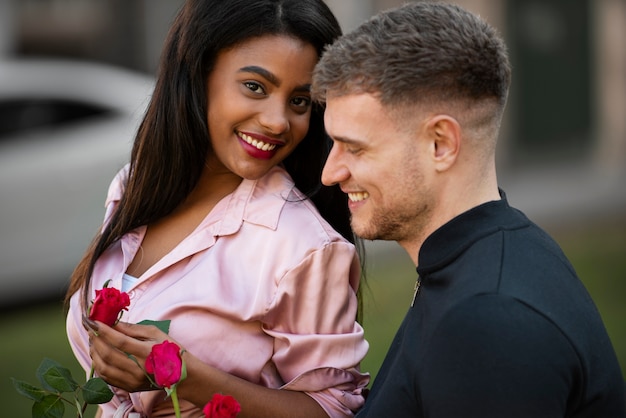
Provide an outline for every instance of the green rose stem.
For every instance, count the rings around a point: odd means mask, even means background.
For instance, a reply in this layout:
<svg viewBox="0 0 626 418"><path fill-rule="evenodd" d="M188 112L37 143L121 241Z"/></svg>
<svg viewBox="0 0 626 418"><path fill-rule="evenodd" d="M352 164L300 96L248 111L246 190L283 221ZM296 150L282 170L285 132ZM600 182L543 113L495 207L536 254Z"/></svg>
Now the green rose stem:
<svg viewBox="0 0 626 418"><path fill-rule="evenodd" d="M83 418L84 414L85 413L88 406L88 404L85 400L85 403L84 401L82 407L79 411L78 417L81 418ZM92 363L90 370L88 381L90 380L94 377L95 371L94 365Z"/></svg>
<svg viewBox="0 0 626 418"><path fill-rule="evenodd" d="M179 403L176 391L176 387L174 387L170 394L175 412L177 418L181 418Z"/></svg>

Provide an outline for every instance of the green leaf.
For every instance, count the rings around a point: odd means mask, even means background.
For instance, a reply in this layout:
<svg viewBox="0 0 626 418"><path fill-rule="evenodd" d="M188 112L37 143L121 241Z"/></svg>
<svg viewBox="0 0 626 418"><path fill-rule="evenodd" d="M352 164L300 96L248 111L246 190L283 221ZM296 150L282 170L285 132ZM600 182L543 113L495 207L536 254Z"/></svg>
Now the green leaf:
<svg viewBox="0 0 626 418"><path fill-rule="evenodd" d="M35 402L32 408L32 418L63 418L65 411L65 407L62 400L59 396L55 395L46 395L41 401Z"/></svg>
<svg viewBox="0 0 626 418"><path fill-rule="evenodd" d="M86 382L82 389L82 395L85 402L89 404L100 404L105 403L111 400L114 394L103 379L99 378L92 378Z"/></svg>
<svg viewBox="0 0 626 418"><path fill-rule="evenodd" d="M153 321L155 320L144 320L140 322L139 321L138 325L151 325L155 326L163 332L167 334L169 334L169 329L171 321L172 320Z"/></svg>
<svg viewBox="0 0 626 418"><path fill-rule="evenodd" d="M43 399L46 393L43 389L36 387L26 382L15 379L16 378L11 378L14 388L22 395L30 399L35 401L39 401Z"/></svg>
<svg viewBox="0 0 626 418"><path fill-rule="evenodd" d="M44 387L52 391L62 392L72 392L76 390L79 385L73 378L69 370L53 360L45 358L42 362L37 370L37 376Z"/></svg>

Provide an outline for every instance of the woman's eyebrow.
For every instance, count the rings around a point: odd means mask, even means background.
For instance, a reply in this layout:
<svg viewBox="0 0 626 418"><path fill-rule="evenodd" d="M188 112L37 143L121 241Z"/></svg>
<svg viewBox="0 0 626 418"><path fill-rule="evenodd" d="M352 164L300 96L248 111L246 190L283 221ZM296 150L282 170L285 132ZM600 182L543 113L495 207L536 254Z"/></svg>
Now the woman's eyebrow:
<svg viewBox="0 0 626 418"><path fill-rule="evenodd" d="M257 74L268 80L271 83L278 87L281 85L281 80L274 74L266 69L262 67L252 65L250 66L245 66L239 69L239 72L248 72ZM307 83L297 87L295 90L308 92L311 88L311 84Z"/></svg>
<svg viewBox="0 0 626 418"><path fill-rule="evenodd" d="M281 82L274 74L267 70L261 67L257 66L245 66L241 68L240 67L239 72L248 72L255 73L263 77L276 86L280 86Z"/></svg>

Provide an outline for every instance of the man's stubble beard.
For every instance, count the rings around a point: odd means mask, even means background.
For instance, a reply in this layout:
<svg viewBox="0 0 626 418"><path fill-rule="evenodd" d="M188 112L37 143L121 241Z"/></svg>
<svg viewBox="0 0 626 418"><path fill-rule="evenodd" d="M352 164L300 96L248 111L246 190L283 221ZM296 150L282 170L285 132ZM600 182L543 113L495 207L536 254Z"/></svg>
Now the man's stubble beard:
<svg viewBox="0 0 626 418"><path fill-rule="evenodd" d="M403 242L411 239L422 234L429 222L431 215L431 205L427 202L411 207L404 207L399 210L394 211L378 208L372 211L372 215L365 225L363 221L356 223L353 215L351 218L351 225L354 232L358 237L368 240L381 240Z"/></svg>

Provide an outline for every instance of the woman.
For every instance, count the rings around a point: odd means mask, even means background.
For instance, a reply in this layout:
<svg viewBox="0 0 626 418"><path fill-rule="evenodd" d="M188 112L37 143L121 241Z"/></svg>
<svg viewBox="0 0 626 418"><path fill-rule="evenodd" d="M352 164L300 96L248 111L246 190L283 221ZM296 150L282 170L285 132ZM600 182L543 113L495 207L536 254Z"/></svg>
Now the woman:
<svg viewBox="0 0 626 418"><path fill-rule="evenodd" d="M202 416L201 408L216 392L233 395L242 405L241 417L350 416L363 402L361 391L369 379L357 369L368 348L361 328L355 320L360 269L350 229L346 202L337 189L319 188L320 172L329 147L322 123L322 109L312 107L309 89L311 73L324 47L341 34L338 23L322 0L187 0L168 35L153 97L136 137L129 166L120 172L109 188L104 226L72 276L67 327L71 346L86 371L92 368L116 389L113 401L100 407L101 417L125 416L134 411L148 417L172 416L172 406L162 390L151 390L142 370L125 354L132 354L142 365L153 344L169 338L184 346L188 377L177 387L183 416ZM151 326L119 324L113 329L99 323L88 323L89 333L81 324L95 293L110 279L110 286L128 291L132 304L124 316L126 322L171 319L169 337Z"/></svg>

